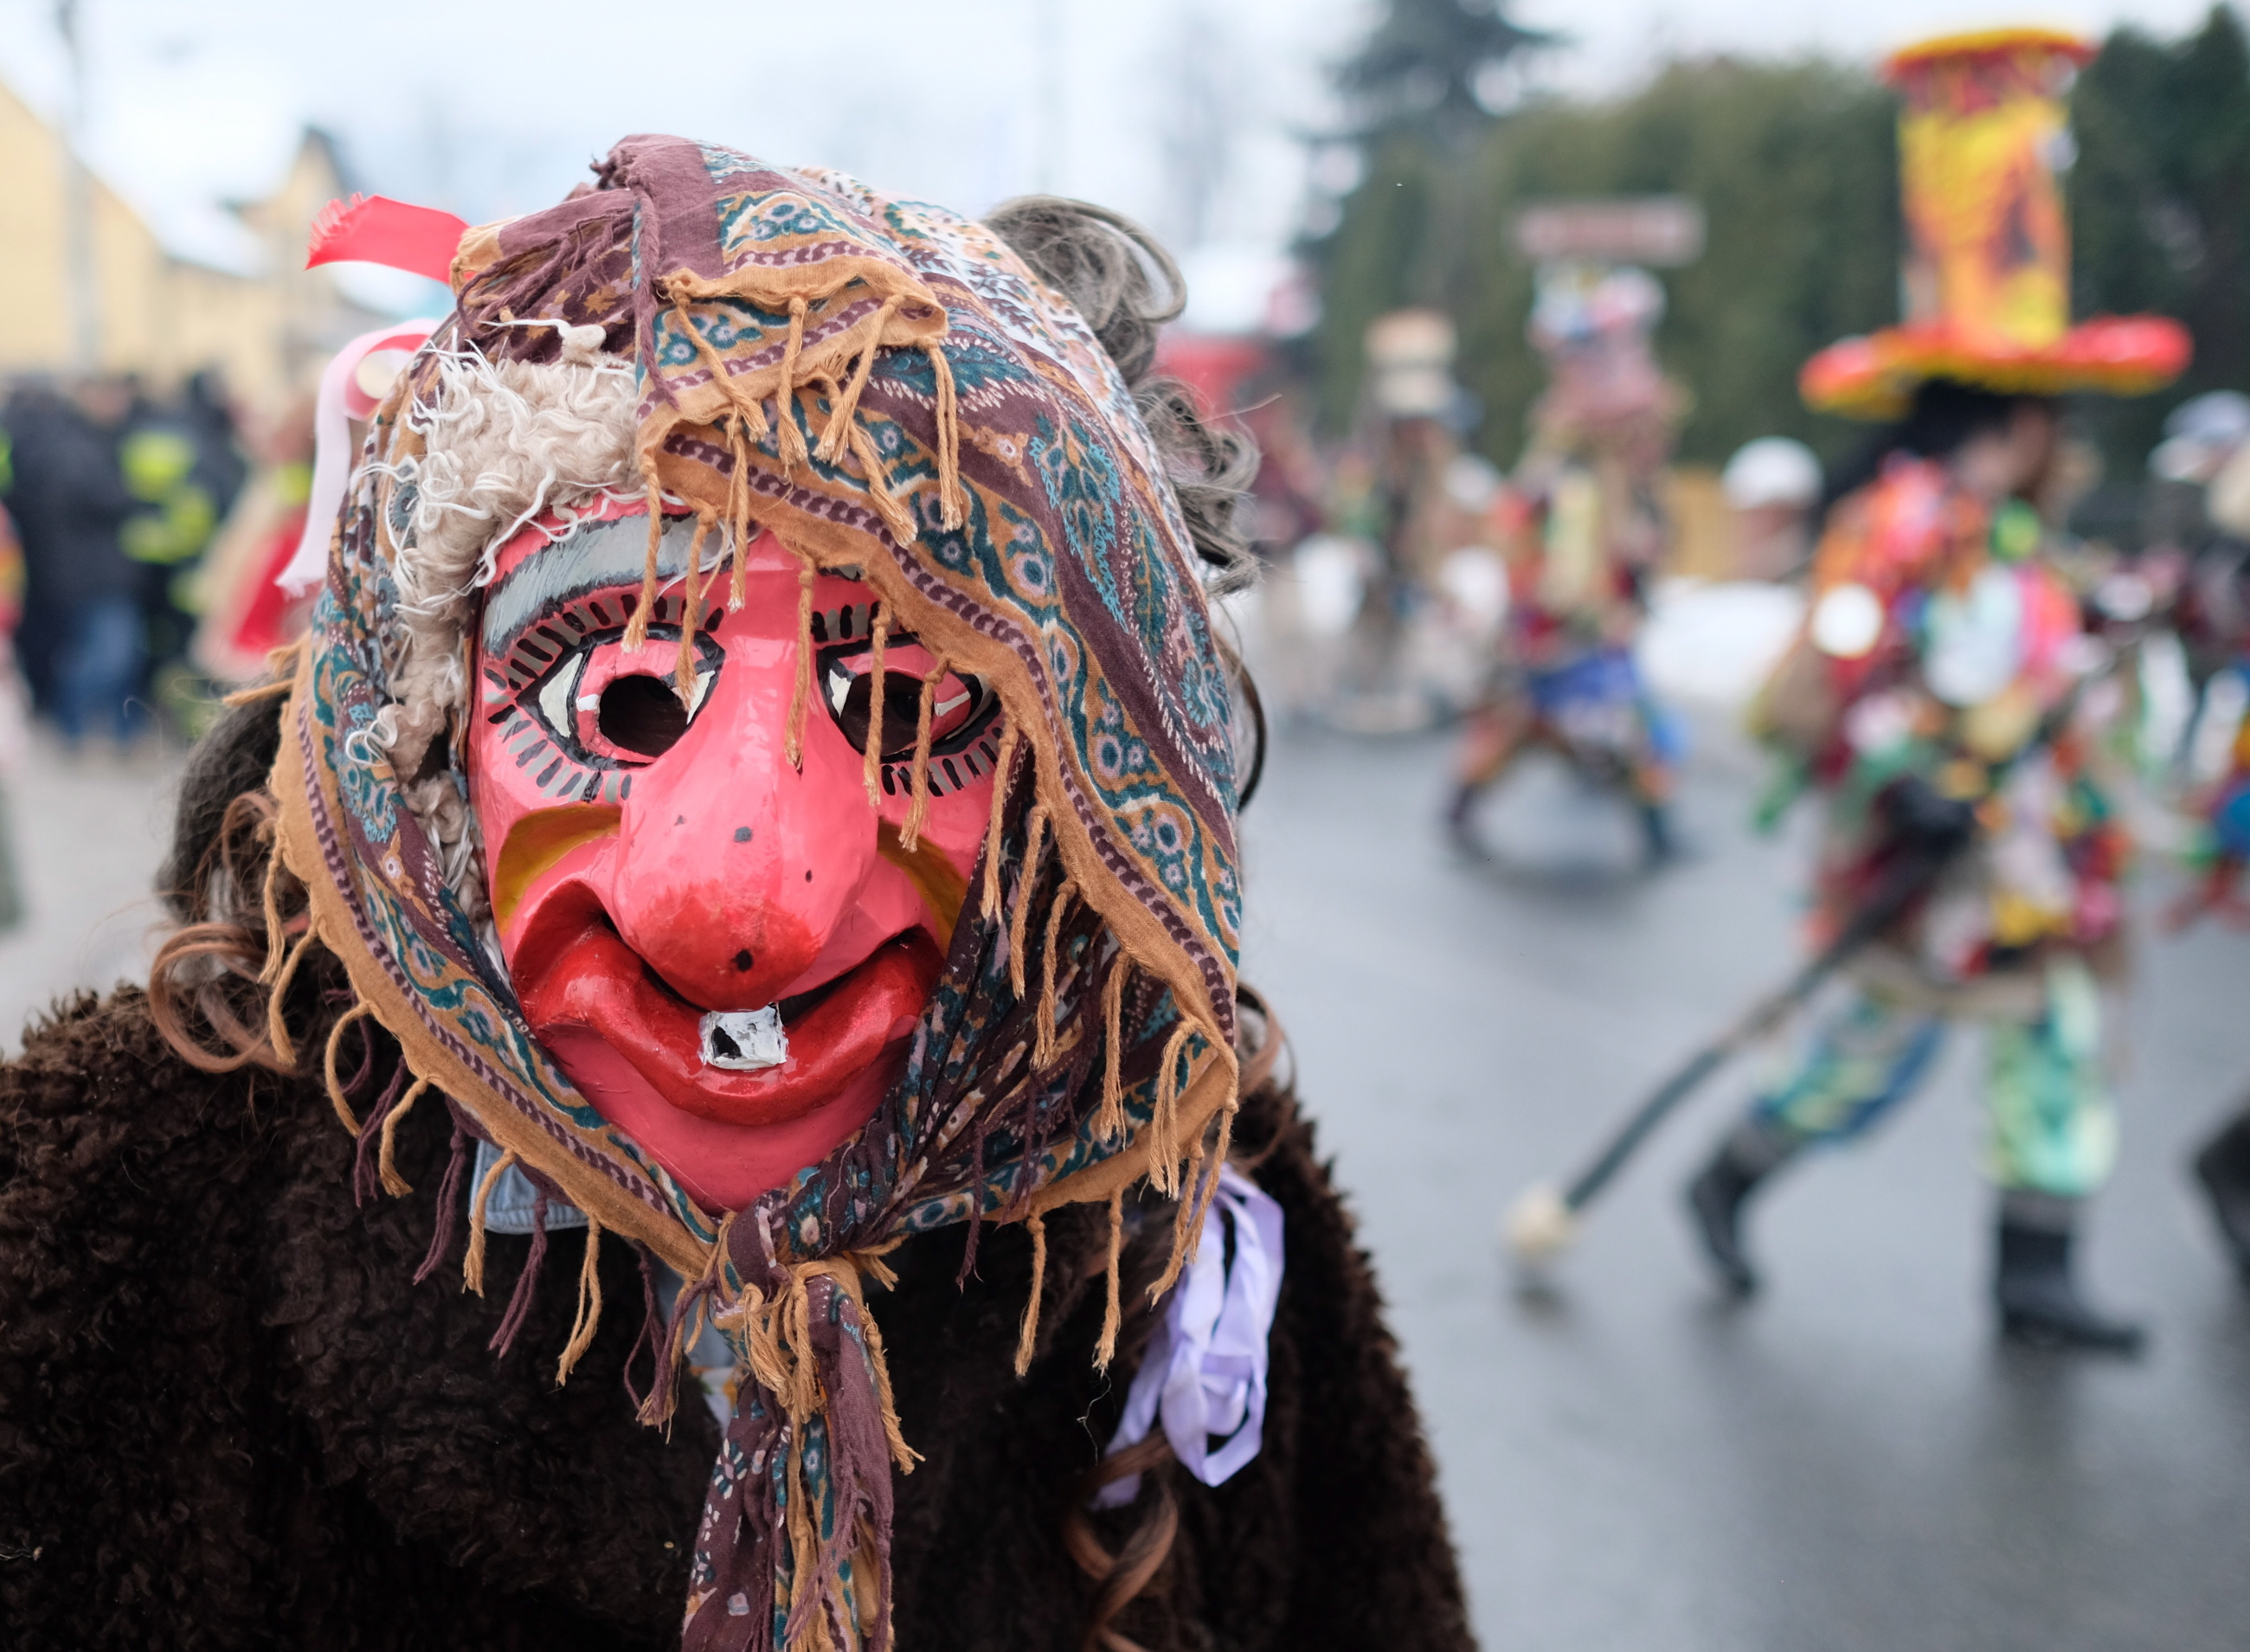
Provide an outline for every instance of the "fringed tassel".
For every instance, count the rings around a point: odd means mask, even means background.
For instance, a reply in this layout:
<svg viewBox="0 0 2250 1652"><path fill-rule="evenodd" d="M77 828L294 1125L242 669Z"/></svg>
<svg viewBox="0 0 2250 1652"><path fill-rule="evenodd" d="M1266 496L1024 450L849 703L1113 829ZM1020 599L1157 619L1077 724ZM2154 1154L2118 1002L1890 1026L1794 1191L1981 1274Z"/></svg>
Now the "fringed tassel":
<svg viewBox="0 0 2250 1652"><path fill-rule="evenodd" d="M1125 1189L1122 1186L1113 1192L1109 1204L1109 1232L1106 1275L1106 1297L1104 1318L1095 1352L1096 1370L1106 1371L1114 1358L1121 1319L1121 1273L1123 1224L1122 1207Z"/></svg>
<svg viewBox="0 0 2250 1652"><path fill-rule="evenodd" d="M1039 1322L1047 1254L1043 1213L1035 1213L1025 1220L1032 1246L1030 1291L1023 1316L1014 1366L1015 1374L1020 1379L1027 1372L1035 1348Z"/></svg>
<svg viewBox="0 0 2250 1652"><path fill-rule="evenodd" d="M382 1188L374 1156L378 1144L381 1129L411 1075L403 1061L395 1068L391 1079L360 1124L355 1141L351 1183L355 1207L361 1207ZM356 1085L346 1085L347 1093Z"/></svg>
<svg viewBox="0 0 2250 1652"><path fill-rule="evenodd" d="M370 1005L356 1002L340 1017L328 1035L324 1050L323 1071L328 1096L337 1118L355 1138L360 1135L362 1127L345 1095L345 1088L339 1077L337 1064L342 1039L348 1028L373 1013Z"/></svg>
<svg viewBox="0 0 2250 1652"><path fill-rule="evenodd" d="M268 1037L278 1061L283 1068L294 1068L298 1059L297 1050L286 1024L285 1007L290 986L305 954L316 939L316 930L308 924L308 928L290 950L272 985L267 1004Z"/></svg>
<svg viewBox="0 0 2250 1652"><path fill-rule="evenodd" d="M500 1178L518 1162L516 1153L512 1149L504 1152L480 1181L472 1206L469 1242L464 1267L464 1289L484 1296L484 1270L487 1206L492 1193Z"/></svg>
<svg viewBox="0 0 2250 1652"><path fill-rule="evenodd" d="M1194 1028L1184 1020L1167 1040L1162 1058L1150 1125L1149 1177L1152 1185L1167 1197L1177 1198L1181 1190L1180 1148L1177 1140L1177 1103L1180 1089L1178 1067Z"/></svg>
<svg viewBox="0 0 2250 1652"><path fill-rule="evenodd" d="M544 1190L535 1185L531 1243L524 1266L519 1275L501 1322L487 1346L496 1357L504 1358L510 1351L528 1316L549 1247L549 1235L546 1224L548 1199Z"/></svg>
<svg viewBox="0 0 2250 1652"><path fill-rule="evenodd" d="M1198 1137L1191 1147L1184 1177L1184 1190L1176 1205L1171 1246L1165 1269L1150 1288L1150 1301L1159 1299L1174 1283L1191 1256L1191 1225L1197 1202L1205 1152L1203 1138Z"/></svg>
<svg viewBox="0 0 2250 1652"><path fill-rule="evenodd" d="M794 413L798 362L802 349L807 305L805 299L799 295L790 300L790 321L776 392L777 449L783 479L790 478L797 466L806 462L810 456Z"/></svg>
<svg viewBox="0 0 2250 1652"><path fill-rule="evenodd" d="M917 536L917 529L911 514L890 487L883 461L868 432L855 422L850 428L847 438L852 453L859 460L870 502L901 548L912 543Z"/></svg>
<svg viewBox="0 0 2250 1652"><path fill-rule="evenodd" d="M279 881L286 872L278 845L270 848L262 895L262 908L266 930L266 960L257 978L259 985L270 985L284 962L286 949L286 931L279 904Z"/></svg>
<svg viewBox="0 0 2250 1652"><path fill-rule="evenodd" d="M684 591L684 603L674 673L675 693L682 706L692 709L696 674L697 656L694 646L702 598L701 562L703 548L714 525L714 515L707 509L699 509L688 551Z"/></svg>
<svg viewBox="0 0 2250 1652"><path fill-rule="evenodd" d="M457 1123L453 1131L449 1163L438 1192L435 1224L431 1243L412 1280L418 1284L431 1275L442 1266L449 1251L456 1223L461 1188L469 1159L470 1135Z"/></svg>
<svg viewBox="0 0 2250 1652"><path fill-rule="evenodd" d="M785 737L785 757L793 769L802 769L802 743L805 716L813 686L814 649L811 630L817 569L809 554L798 550L797 664Z"/></svg>
<svg viewBox="0 0 2250 1652"><path fill-rule="evenodd" d="M869 340L860 354L851 379L832 400L830 420L820 444L818 457L825 462L833 463L840 453L845 435L856 414L857 404L868 381L880 347L881 333L900 306L901 298L895 295L884 300L876 315Z"/></svg>
<svg viewBox="0 0 2250 1652"><path fill-rule="evenodd" d="M1094 1119L1094 1129L1104 1144L1115 1142L1126 1130L1122 1072L1123 991L1132 967L1130 961L1121 954L1114 960L1103 985L1104 1045L1102 1101Z"/></svg>
<svg viewBox="0 0 2250 1652"><path fill-rule="evenodd" d="M990 818L985 844L981 915L990 923L999 912L1004 808L1011 785L1015 760L1019 743L1019 731L1011 722L1004 729L995 767Z"/></svg>
<svg viewBox="0 0 2250 1652"><path fill-rule="evenodd" d="M926 348L935 383L935 419L938 450L940 504L942 525L949 530L958 530L966 520L966 499L960 471L957 387L941 340L932 340Z"/></svg>
<svg viewBox="0 0 2250 1652"><path fill-rule="evenodd" d="M728 605L730 612L741 612L746 602L747 553L753 529L749 518L749 440L745 427L745 415L740 412L727 425L733 462L729 487L728 520L732 539L732 570Z"/></svg>
<svg viewBox="0 0 2250 1652"><path fill-rule="evenodd" d="M566 1384L573 1370L591 1344L602 1311L603 1301L598 1269L599 1246L603 1230L600 1222L591 1213L586 1213L586 1237L578 1284L577 1302L570 1337L559 1359L556 1376L557 1386Z"/></svg>
<svg viewBox="0 0 2250 1652"><path fill-rule="evenodd" d="M414 1191L397 1168L395 1158L396 1133L399 1123L431 1086L429 1079L418 1077L404 1096L386 1114L381 1125L377 1176L384 1191L393 1197L404 1197Z"/></svg>
<svg viewBox="0 0 2250 1652"><path fill-rule="evenodd" d="M919 695L916 738L913 758L910 806L900 835L901 849L910 855L919 847L919 833L926 819L929 802L930 769L935 702L938 688L951 668L949 662L941 655L923 676Z"/></svg>
<svg viewBox="0 0 2250 1652"><path fill-rule="evenodd" d="M886 654L890 621L887 607L880 602L873 605L870 627L870 695L867 730L863 752L863 781L870 805L880 808L879 784L887 685Z"/></svg>
<svg viewBox="0 0 2250 1652"><path fill-rule="evenodd" d="M1066 876L1049 909L1042 955L1042 984L1037 1018L1034 1066L1043 1068L1052 1062L1057 1052L1058 1033L1057 955L1060 929L1077 889L1074 881Z"/></svg>
<svg viewBox="0 0 2250 1652"><path fill-rule="evenodd" d="M640 592L634 612L629 616L620 644L625 652L638 652L645 646L648 629L659 596L660 546L665 527L662 489L651 456L642 456L648 532Z"/></svg>
<svg viewBox="0 0 2250 1652"><path fill-rule="evenodd" d="M643 1290L643 1315L635 1342L627 1353L622 1374L625 1388L637 1416L645 1412L656 1386L666 1379L671 1372L660 1367L652 1371L651 1395L645 1395L633 1388L632 1369L644 1344L650 1348L652 1361L660 1361L667 1329L657 1299L653 1255L645 1244L635 1244Z"/></svg>
<svg viewBox="0 0 2250 1652"><path fill-rule="evenodd" d="M1038 882L1047 813L1043 805L1034 805L1027 815L1026 843L1018 879L1017 896L1011 919L1009 968L1013 995L1020 1001L1026 993L1026 979L1025 961L1025 928L1031 902Z"/></svg>
<svg viewBox="0 0 2250 1652"><path fill-rule="evenodd" d="M1229 1094L1218 1112L1215 1144L1207 1157L1204 1137L1199 1136L1191 1149L1183 1193L1178 1200L1171 1250L1165 1269L1151 1289L1151 1301L1168 1290L1199 1248L1204 1217L1216 1193L1218 1167L1224 1165L1231 1149L1232 1130L1239 1102L1238 1095ZM1215 1049L1218 1045L1213 1030L1200 1029ZM1204 1173L1207 1158L1211 1168L1209 1175Z"/></svg>

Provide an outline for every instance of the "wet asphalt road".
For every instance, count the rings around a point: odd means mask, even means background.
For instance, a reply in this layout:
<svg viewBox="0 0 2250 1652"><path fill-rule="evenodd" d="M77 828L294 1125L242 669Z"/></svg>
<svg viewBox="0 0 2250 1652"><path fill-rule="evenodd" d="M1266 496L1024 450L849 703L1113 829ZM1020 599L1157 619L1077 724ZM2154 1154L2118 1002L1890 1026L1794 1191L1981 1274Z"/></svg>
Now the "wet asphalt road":
<svg viewBox="0 0 2250 1652"><path fill-rule="evenodd" d="M1864 1149L1805 1166L1756 1213L1769 1290L1745 1310L1721 1303L1700 1270L1678 1212L1677 1187L1744 1094L1745 1075L1726 1075L1618 1183L1545 1296L1516 1289L1495 1241L1501 1210L1528 1180L1566 1168L1667 1064L1782 974L1792 956L1793 847L1755 840L1743 825L1755 767L1723 738L1705 742L1681 803L1687 861L1654 881L1632 875L1627 823L1547 773L1522 775L1487 822L1500 865L1464 865L1432 829L1445 776L1443 741L1282 740L1247 822L1248 977L1270 995L1294 1040L1304 1096L1375 1254L1436 1451L1481 1636L1491 1652L1795 1652L1808 1649L2200 1651L2250 1645L2250 1300L2224 1271L2181 1172L2191 1144L2250 1082L2250 937L2212 931L2147 944L2131 1009L2123 1165L2091 1232L2091 1280L2105 1301L2149 1315L2155 1350L2136 1365L2029 1356L1995 1347L1984 1309L1988 1205L1976 1178L1972 1041L1958 1039L1932 1089ZM11 1032L59 987L141 977L155 905L145 894L169 822L171 758L61 757L42 744L8 789L32 921L0 942L0 1023Z"/></svg>
<svg viewBox="0 0 2250 1652"><path fill-rule="evenodd" d="M1634 1097L1792 962L1795 846L1755 839L1744 822L1756 770L1740 749L1707 742L1681 800L1687 861L1653 881L1633 876L1625 821L1550 773L1522 774L1486 823L1501 864L1477 867L1450 854L1432 826L1444 786L1444 743L1303 736L1281 742L1246 827L1249 907L1246 975L1268 993L1292 1034L1304 1096L1376 1257L1436 1453L1481 1638L1492 1652L1799 1652L1799 1649L2212 1649L2250 1646L2250 1299L2223 1268L2183 1173L2191 1146L2250 1082L2250 937L2209 931L2146 944L2129 1011L2122 1166L2091 1224L2089 1279L2102 1301L2147 1314L2155 1346L2137 1365L2031 1354L1996 1345L1985 1310L1990 1197L1977 1180L1973 1037L1957 1037L1934 1085L1873 1141L1795 1172L1753 1215L1768 1289L1742 1309L1720 1301L1689 1246L1678 1189L1746 1095L1746 1073L1722 1075L1617 1184L1546 1295L1517 1288L1495 1239L1501 1211L1527 1181L1572 1167Z"/></svg>

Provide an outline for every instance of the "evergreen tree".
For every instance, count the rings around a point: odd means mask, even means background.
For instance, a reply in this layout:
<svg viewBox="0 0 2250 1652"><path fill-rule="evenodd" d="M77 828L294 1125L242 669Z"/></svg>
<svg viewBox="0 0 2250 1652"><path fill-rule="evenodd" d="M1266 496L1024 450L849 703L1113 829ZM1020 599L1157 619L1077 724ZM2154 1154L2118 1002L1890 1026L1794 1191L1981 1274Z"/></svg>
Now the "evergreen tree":
<svg viewBox="0 0 2250 1652"><path fill-rule="evenodd" d="M1388 0L1384 14L1363 45L1340 71L1337 83L1355 109L1358 136L1373 142L1402 133L1453 146L1474 135L1494 119L1496 73L1519 52L1548 38L1508 21L1494 0Z"/></svg>
<svg viewBox="0 0 2250 1652"><path fill-rule="evenodd" d="M2119 30L2079 78L2071 100L2079 158L2070 175L2075 306L2081 315L2156 311L2181 319L2194 335L2195 362L2181 383L2164 395L2122 401L2088 401L2081 418L2102 439L2113 484L2137 483L2142 460L2158 435L2163 417L2183 398L2213 388L2250 389L2250 43L2235 12L2218 5L2197 32L2177 43L2160 42L2131 27Z"/></svg>

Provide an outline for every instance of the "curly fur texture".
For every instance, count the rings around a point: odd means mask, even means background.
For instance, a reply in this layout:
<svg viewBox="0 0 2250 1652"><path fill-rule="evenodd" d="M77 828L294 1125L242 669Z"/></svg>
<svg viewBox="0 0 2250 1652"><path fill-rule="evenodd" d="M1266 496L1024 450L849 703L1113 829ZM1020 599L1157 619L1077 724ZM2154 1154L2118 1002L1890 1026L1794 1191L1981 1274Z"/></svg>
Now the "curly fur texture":
<svg viewBox="0 0 2250 1652"><path fill-rule="evenodd" d="M416 1287L448 1137L440 1111L408 1121L398 1156L418 1196L355 1208L348 1192L352 1148L314 1082L196 1072L169 1052L131 990L65 1005L0 1072L0 1615L9 1648L651 1648L676 1645L686 1552L717 1437L702 1406L683 1402L671 1436L638 1427L621 1391L634 1316L612 1316L565 1389L545 1356L567 1337L572 1294L559 1276L539 1290L518 1351L499 1361L485 1350L528 1241L491 1239L492 1296L463 1296L448 1270ZM1215 1647L1457 1652L1471 1643L1429 1462L1351 1227L1286 1098L1268 1089L1246 1106L1239 1140L1287 1215L1287 1274L1276 1325L1265 1451L1231 1482L1210 1490L1167 1469L1182 1527L1163 1573L1115 1626L1153 1652ZM1047 1330L1028 1379L1011 1370L1030 1262L1020 1229L987 1233L975 1277L956 1289L963 1230L926 1235L897 1252L898 1289L872 1301L885 1333L904 1428L926 1461L901 1482L894 1535L900 1644L920 1651L1078 1646L1086 1596L1059 1532L1072 1489L1114 1427L1126 1379L1091 1372L1105 1227L1084 1209L1051 1223ZM610 1301L640 1300L634 1258L611 1245L602 1263Z"/></svg>

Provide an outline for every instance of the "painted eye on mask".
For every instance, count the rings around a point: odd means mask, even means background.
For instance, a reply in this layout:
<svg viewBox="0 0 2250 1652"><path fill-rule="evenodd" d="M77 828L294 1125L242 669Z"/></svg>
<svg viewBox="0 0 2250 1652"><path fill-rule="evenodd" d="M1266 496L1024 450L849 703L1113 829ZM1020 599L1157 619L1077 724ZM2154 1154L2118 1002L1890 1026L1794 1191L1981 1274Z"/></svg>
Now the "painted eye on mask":
<svg viewBox="0 0 2250 1652"><path fill-rule="evenodd" d="M970 674L949 672L937 683L932 708L930 780L931 795L942 796L989 772L997 756L999 697L983 679ZM854 750L866 750L876 699L868 608L854 605L813 615L818 678L823 700L837 729ZM880 759L885 791L895 795L909 787L924 678L936 660L912 633L901 632L887 636L884 661Z"/></svg>
<svg viewBox="0 0 2250 1652"><path fill-rule="evenodd" d="M662 757L684 736L709 695L725 660L724 649L710 634L722 615L716 606L706 612L693 645L695 663L693 689L684 704L673 686L680 633L681 598L671 593L659 598L643 647L628 652L622 640L637 592L611 591L581 594L530 622L484 660L486 715L501 729L510 754L541 791L563 798L616 800L630 771Z"/></svg>

